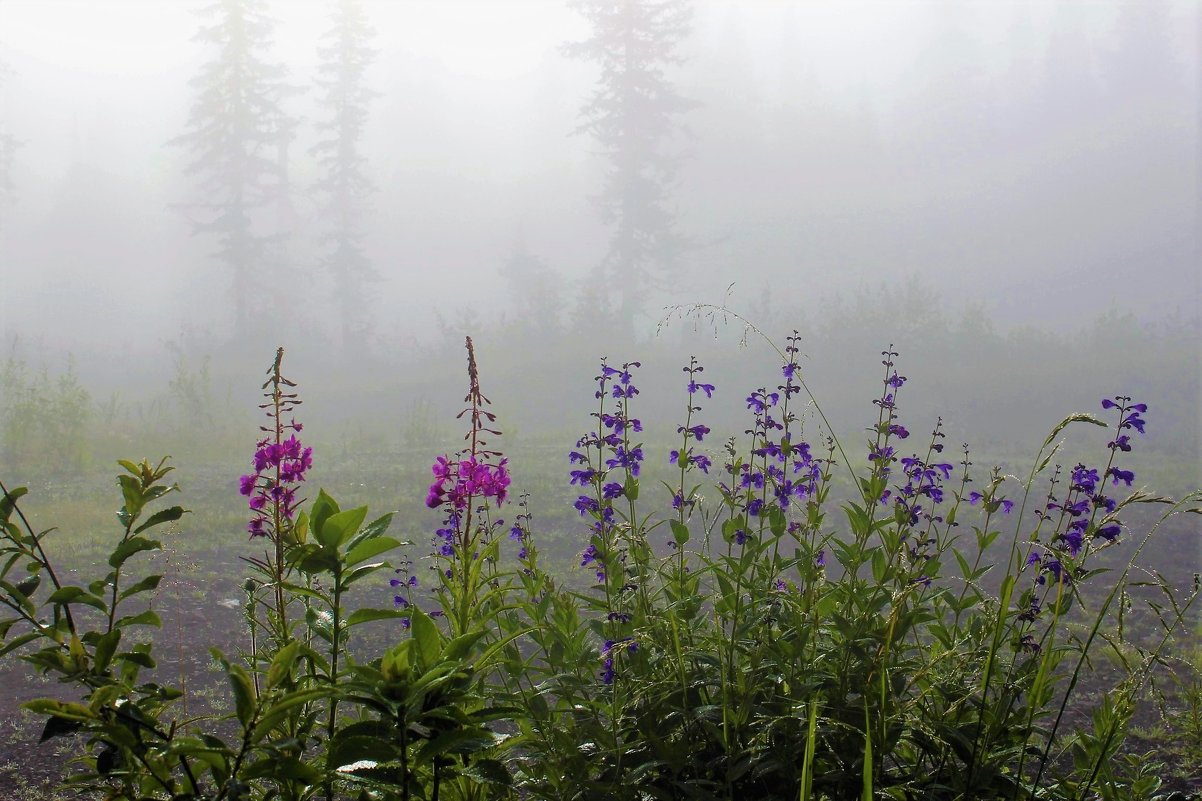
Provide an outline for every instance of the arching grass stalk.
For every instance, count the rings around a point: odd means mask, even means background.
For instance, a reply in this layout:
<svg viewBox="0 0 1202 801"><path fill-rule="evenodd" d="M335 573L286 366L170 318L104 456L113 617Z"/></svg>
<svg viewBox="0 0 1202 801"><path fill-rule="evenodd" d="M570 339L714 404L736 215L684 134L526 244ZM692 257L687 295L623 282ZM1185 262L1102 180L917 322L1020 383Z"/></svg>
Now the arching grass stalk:
<svg viewBox="0 0 1202 801"><path fill-rule="evenodd" d="M744 316L731 310L724 305L705 303L670 307L668 313L659 324L659 328L663 328L677 312L683 316L692 316L699 319L704 316L709 316L711 320L720 315L725 323L728 317L737 320L744 326L743 344L746 344L746 336L748 332L753 333L767 344L777 355L783 364L791 361L774 340ZM838 450L854 487L857 482L857 477L839 439L817 399L806 383L800 371L796 376L797 383L806 394L830 435Z"/></svg>

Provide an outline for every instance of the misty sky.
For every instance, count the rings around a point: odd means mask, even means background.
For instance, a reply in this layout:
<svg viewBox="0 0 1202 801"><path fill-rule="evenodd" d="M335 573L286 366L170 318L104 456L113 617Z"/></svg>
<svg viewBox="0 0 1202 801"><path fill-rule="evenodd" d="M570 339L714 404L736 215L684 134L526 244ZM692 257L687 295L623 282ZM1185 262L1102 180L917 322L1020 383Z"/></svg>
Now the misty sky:
<svg viewBox="0 0 1202 801"><path fill-rule="evenodd" d="M819 308L824 298L917 277L950 302L977 302L998 322L1066 329L1112 308L1145 316L1198 313L1199 4L1192 2L816 2L703 0L671 80L697 104L673 146L685 158L673 191L677 226L692 242L680 274L649 305L651 319L663 304L716 300L733 280L736 303L768 293L777 308ZM198 24L192 0L0 0L0 58L11 70L0 87L0 125L22 143L13 158L13 203L0 212L0 331L77 351L135 341L148 327L159 332L151 345L188 330L220 336L228 304L222 267L174 207L195 191L182 150L168 143L184 131L193 94L187 82L212 55L192 39ZM572 133L597 74L596 65L564 57L562 44L588 36L587 23L558 0L400 0L367 3L379 55L368 74L375 91L364 149L378 190L367 223L369 256L382 276L371 313L382 342L423 335L437 307L450 319L466 309L495 318L522 305L500 269L519 248L544 259L567 306L604 254L609 235L591 202L605 168L594 141ZM308 309L326 292L313 264L310 143L315 93L311 90L291 102L302 123L289 167L296 195L289 245L289 288ZM329 4L291 0L273 4L278 23L273 59L287 65L293 84L311 87Z"/></svg>

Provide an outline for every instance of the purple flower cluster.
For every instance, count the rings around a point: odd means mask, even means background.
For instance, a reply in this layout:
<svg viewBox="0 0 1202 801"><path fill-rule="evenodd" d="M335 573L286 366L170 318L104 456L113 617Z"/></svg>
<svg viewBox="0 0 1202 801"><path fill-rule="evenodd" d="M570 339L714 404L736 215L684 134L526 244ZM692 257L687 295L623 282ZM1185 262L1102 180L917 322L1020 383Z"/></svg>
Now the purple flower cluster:
<svg viewBox="0 0 1202 801"><path fill-rule="evenodd" d="M1147 411L1147 404L1132 402L1129 396L1117 396L1112 399L1103 399L1101 403L1103 410L1117 409L1118 420L1114 437L1107 445L1111 455L1108 466L1102 471L1079 462L1069 473L1068 488L1062 500L1054 492L1060 476L1059 469L1054 473L1044 509L1035 510L1041 520L1056 519L1051 541L1073 558L1078 557L1085 548L1088 541L1115 542L1122 532L1122 524L1114 515L1119 505L1116 499L1105 493L1106 479L1110 478L1112 487L1121 484L1131 487L1136 474L1113 463L1119 453L1129 453L1132 449L1130 431L1144 434L1146 422L1143 416ZM1039 569L1038 583L1043 583L1047 574L1058 580L1071 581L1069 571L1053 553L1041 553L1034 549L1028 557L1028 566L1037 565ZM1103 518L1096 522L1099 513Z"/></svg>
<svg viewBox="0 0 1202 801"><path fill-rule="evenodd" d="M731 478L731 484L720 483L719 488L727 502L751 518L764 518L775 510L787 514L794 503L802 503L816 494L822 475L823 460L814 457L809 442L794 442L790 428L797 418L788 408L789 400L802 390L797 360L799 337L795 331L788 339L786 350L788 361L782 368L784 383L771 390L762 387L750 393L746 400L747 407L754 415L753 426L744 432L751 436L750 460L735 459L733 444L727 448L731 460L725 464L725 471ZM742 546L752 537L752 532L736 527L727 533L732 543Z"/></svg>
<svg viewBox="0 0 1202 801"><path fill-rule="evenodd" d="M412 561L404 560L399 567L394 570L396 577L390 579L389 583L394 592L393 603L399 609L408 609L414 602L412 597L419 584L416 574L412 574ZM404 617L401 624L408 629L409 619Z"/></svg>
<svg viewBox="0 0 1202 801"><path fill-rule="evenodd" d="M430 509L445 505L456 511L463 511L474 498L495 498L498 505L505 502L511 480L507 468L507 459L503 458L496 464L491 464L479 455L468 455L464 458L453 461L444 456L437 457L431 469L435 479L428 491L425 503Z"/></svg>
<svg viewBox="0 0 1202 801"><path fill-rule="evenodd" d="M877 425L868 431L875 435L868 445L868 459L873 465L873 471L880 476L888 476L892 471L892 465L897 462L897 452L894 446L890 444L893 439L908 439L909 431L898 422L897 405L897 395L907 379L894 369L894 358L899 354L892 350L892 345L880 354L884 357L881 364L885 367L882 392L880 397L873 400L873 404L879 408ZM883 504L891 494L887 489L879 499Z"/></svg>
<svg viewBox="0 0 1202 801"><path fill-rule="evenodd" d="M624 647L626 653L633 654L638 650L638 644L632 637L625 637L617 640L606 640L601 650L601 654L603 661L603 669L599 675L604 684L611 685L616 676L615 663L615 655L622 653Z"/></svg>
<svg viewBox="0 0 1202 801"><path fill-rule="evenodd" d="M639 391L633 382L632 370L641 366L639 362L627 362L619 369L610 367L603 358L600 373L596 378L598 388L593 396L602 402L602 408L591 415L600 422L598 430L585 435L576 442L576 449L569 453L569 463L581 466L570 471L570 485L592 489L592 494L580 494L573 505L581 516L590 515L594 518L593 531L600 536L615 521L612 502L625 494L625 481L608 480L610 470L622 470L628 478L638 478L645 457L641 444L629 442L629 434L643 431L641 420L630 416L628 403ZM622 401L615 412L607 412L604 407L605 400L611 397Z"/></svg>
<svg viewBox="0 0 1202 801"><path fill-rule="evenodd" d="M680 438L680 447L668 452L668 463L680 469L680 479L676 487L672 487L672 509L677 512L679 522L686 523L697 503L697 498L685 486L685 474L695 468L708 475L713 463L705 453L695 451L691 443L702 443L709 432L709 427L691 421L701 408L700 398L696 397L698 392L705 392L708 399L714 397L714 385L700 381L700 377L707 369L697 363L697 356L690 356L688 367L682 368L682 372L689 376L689 382L684 386L690 400L685 406L685 424L676 428ZM677 549L685 543L674 535L668 544Z"/></svg>
<svg viewBox="0 0 1202 801"><path fill-rule="evenodd" d="M975 505L981 501L988 512L993 512L1000 508L1003 513L1008 515L1012 510L1014 505L1013 501L1003 498L997 498L987 493L984 494L974 491L969 493L968 497L970 505Z"/></svg>
<svg viewBox="0 0 1202 801"><path fill-rule="evenodd" d="M532 515L529 510L529 493L522 493L518 503L521 511L515 515L515 520L510 529L509 540L519 543L519 550L517 556L518 560L524 563L523 570L528 573L532 572L530 566L525 564L529 560L531 555L530 548L532 547L530 526Z"/></svg>
<svg viewBox="0 0 1202 801"><path fill-rule="evenodd" d="M240 476L240 493L249 498L248 505L254 514L247 528L252 537L276 535L275 526L293 520L298 502L296 495L296 485L304 481L306 472L312 467L312 448L304 446L293 432L287 439L265 438L258 441L253 459L254 473ZM288 424L280 426L280 430L302 431L303 426L293 420Z"/></svg>

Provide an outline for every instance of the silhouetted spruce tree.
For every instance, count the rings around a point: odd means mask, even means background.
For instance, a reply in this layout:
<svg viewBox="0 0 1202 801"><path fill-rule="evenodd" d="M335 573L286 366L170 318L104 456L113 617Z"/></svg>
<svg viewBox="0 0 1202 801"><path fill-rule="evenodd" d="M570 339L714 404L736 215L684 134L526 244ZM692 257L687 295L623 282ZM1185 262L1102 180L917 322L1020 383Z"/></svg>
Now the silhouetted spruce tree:
<svg viewBox="0 0 1202 801"><path fill-rule="evenodd" d="M340 310L342 344L344 349L361 349L369 329L367 284L380 279L364 251L362 221L367 209L366 198L377 189L367 174L360 147L368 117L369 102L378 94L365 87L364 76L376 53L368 44L374 34L360 0L337 0L333 5L333 27L324 35L319 52L321 59L317 80L321 93L319 100L326 115L315 124L321 139L310 149L323 173L315 187L321 197L323 250L320 263L334 282L334 294Z"/></svg>
<svg viewBox="0 0 1202 801"><path fill-rule="evenodd" d="M296 121L285 112L284 100L298 89L286 83L287 68L267 60L275 25L264 0L217 0L197 12L205 21L194 38L212 49L214 57L189 84L196 90L185 133L173 141L189 152L188 172L198 176L199 201L180 205L194 225L194 233L213 236L218 242L215 254L230 270L234 311L234 331L236 338L267 327L278 310L271 305L271 275L279 259L272 251L280 238L280 214L287 206L287 147L295 135Z"/></svg>
<svg viewBox="0 0 1202 801"><path fill-rule="evenodd" d="M617 295L617 316L628 334L650 286L673 267L683 247L668 200L679 160L667 150L670 140L681 127L680 116L696 104L678 94L665 75L665 69L682 61L676 49L689 31L693 11L686 0L569 0L569 6L583 15L592 26L592 37L564 46L565 54L597 63L602 71L596 89L581 110L585 120L577 130L592 135L609 163L603 189L596 198L604 221L613 229L609 249L599 269L599 278L609 293Z"/></svg>

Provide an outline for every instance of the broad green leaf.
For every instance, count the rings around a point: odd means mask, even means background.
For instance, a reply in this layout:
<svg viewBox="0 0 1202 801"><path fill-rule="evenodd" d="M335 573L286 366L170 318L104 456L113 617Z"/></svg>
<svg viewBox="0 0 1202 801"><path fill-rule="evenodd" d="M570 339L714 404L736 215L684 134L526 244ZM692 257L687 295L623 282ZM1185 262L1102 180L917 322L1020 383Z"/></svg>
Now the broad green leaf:
<svg viewBox="0 0 1202 801"><path fill-rule="evenodd" d="M313 503L309 513L309 524L310 530L315 532L321 528L329 517L339 512L339 507L336 501L322 490L320 490L317 498Z"/></svg>
<svg viewBox="0 0 1202 801"><path fill-rule="evenodd" d="M689 541L690 537L689 527L684 523L678 520L671 520L669 521L674 540L678 547L683 547Z"/></svg>
<svg viewBox="0 0 1202 801"><path fill-rule="evenodd" d="M42 636L37 632L28 632L17 637L3 644L0 648L0 657L1 657Z"/></svg>
<svg viewBox="0 0 1202 801"><path fill-rule="evenodd" d="M346 555L344 563L348 566L352 566L400 546L400 542L394 538L381 536L371 539L363 540Z"/></svg>
<svg viewBox="0 0 1202 801"><path fill-rule="evenodd" d="M301 646L300 642L295 641L286 645L277 652L270 665L267 672L267 688L272 688L280 684L291 676L291 672Z"/></svg>
<svg viewBox="0 0 1202 801"><path fill-rule="evenodd" d="M120 568L127 559L138 552L150 550L157 550L161 548L161 542L137 536L133 536L119 544L112 553L108 561L113 568Z"/></svg>
<svg viewBox="0 0 1202 801"><path fill-rule="evenodd" d="M154 514L143 523L135 529L135 533L140 533L148 529L166 522L171 522L179 519L188 511L179 506L174 506L159 511Z"/></svg>
<svg viewBox="0 0 1202 801"><path fill-rule="evenodd" d="M125 501L123 510L126 514L127 518L121 522L128 526L130 521L138 516L144 504L141 482L136 477L125 475L119 475L118 480Z"/></svg>
<svg viewBox="0 0 1202 801"><path fill-rule="evenodd" d="M410 616L411 621L412 641L416 643L423 668L428 669L438 661L442 651L442 635L433 621L427 614L413 606Z"/></svg>
<svg viewBox="0 0 1202 801"><path fill-rule="evenodd" d="M394 761L400 757L400 751L394 735L389 731L385 736L355 735L345 736L341 733L336 734L330 745L326 762L329 769L335 770L364 761L377 763Z"/></svg>
<svg viewBox="0 0 1202 801"><path fill-rule="evenodd" d="M121 629L115 628L114 630L99 637L94 649L95 668L102 671L106 669L110 663L120 641L121 635Z"/></svg>
<svg viewBox="0 0 1202 801"><path fill-rule="evenodd" d="M320 771L296 757L274 757L255 762L241 772L242 779L273 778L282 778L301 781L311 785L320 782L324 775Z"/></svg>
<svg viewBox="0 0 1202 801"><path fill-rule="evenodd" d="M162 627L162 622L158 614L152 610L146 610L135 615L127 616L121 618L116 621L115 626L120 627L125 626L142 625L158 627Z"/></svg>
<svg viewBox="0 0 1202 801"><path fill-rule="evenodd" d="M0 497L0 520L7 521L12 513L16 501L28 493L28 489L22 486L11 489L2 497Z"/></svg>
<svg viewBox="0 0 1202 801"><path fill-rule="evenodd" d="M77 732L82 726L82 721L65 718L51 715L47 719L39 740L39 742L44 742L55 737L71 736Z"/></svg>
<svg viewBox="0 0 1202 801"><path fill-rule="evenodd" d="M28 598L36 591L41 582L41 576L39 572L30 576L16 585L16 590Z"/></svg>
<svg viewBox="0 0 1202 801"><path fill-rule="evenodd" d="M631 474L624 483L623 492L632 502L638 500L639 492L639 480L632 475Z"/></svg>
<svg viewBox="0 0 1202 801"><path fill-rule="evenodd" d="M116 659L130 663L148 669L152 669L158 665L150 653L137 650L126 652L117 655Z"/></svg>
<svg viewBox="0 0 1202 801"><path fill-rule="evenodd" d="M352 550L362 542L377 537L385 532L390 525L395 512L390 512L365 525L356 536L349 543L348 548Z"/></svg>
<svg viewBox="0 0 1202 801"><path fill-rule="evenodd" d="M355 567L344 574L343 581L343 587L346 588L366 577L387 566L387 562L376 562L374 563L362 564Z"/></svg>
<svg viewBox="0 0 1202 801"><path fill-rule="evenodd" d="M314 529L316 539L325 547L336 548L340 546L353 536L366 517L368 507L360 507L331 515Z"/></svg>
<svg viewBox="0 0 1202 801"><path fill-rule="evenodd" d="M6 581L0 580L0 589L6 594L32 617L36 616L36 607L28 594L24 593L19 589Z"/></svg>
<svg viewBox="0 0 1202 801"><path fill-rule="evenodd" d="M88 707L82 704L51 699L37 699L25 703L21 706L37 714L50 715L68 720L87 722L96 719L96 714Z"/></svg>
<svg viewBox="0 0 1202 801"><path fill-rule="evenodd" d="M214 655L219 659L226 671L229 678L235 701L235 712L240 723L245 727L249 726L254 715L256 703L255 694L253 683L247 671L239 665L230 663L221 656L219 652L214 651Z"/></svg>
<svg viewBox="0 0 1202 801"><path fill-rule="evenodd" d="M298 706L328 698L332 693L332 689L324 687L305 690L289 692L269 707L260 717L250 735L251 742L259 742L281 724L292 712Z"/></svg>
<svg viewBox="0 0 1202 801"><path fill-rule="evenodd" d="M409 610L397 609L366 608L357 610L347 618L344 625L348 628L364 623L378 620L406 618L412 614Z"/></svg>
<svg viewBox="0 0 1202 801"><path fill-rule="evenodd" d="M134 595L142 592L156 590L163 576L159 575L151 575L144 578L119 593L119 600L124 600Z"/></svg>
<svg viewBox="0 0 1202 801"><path fill-rule="evenodd" d="M103 600L86 592L83 588L73 585L68 585L57 590L48 597L47 602L66 604L79 603L91 606L106 612L108 608Z"/></svg>

